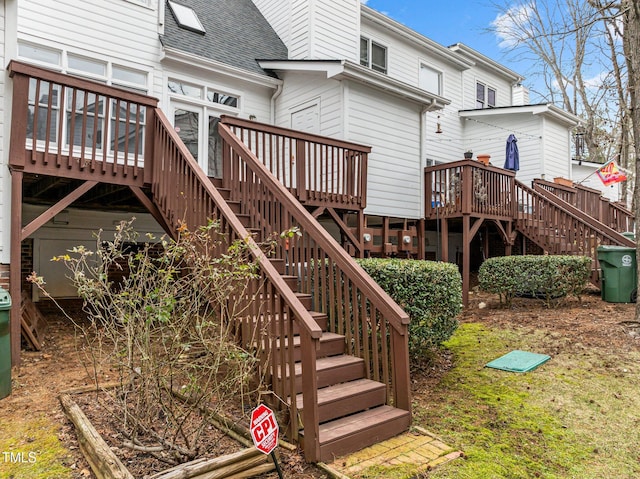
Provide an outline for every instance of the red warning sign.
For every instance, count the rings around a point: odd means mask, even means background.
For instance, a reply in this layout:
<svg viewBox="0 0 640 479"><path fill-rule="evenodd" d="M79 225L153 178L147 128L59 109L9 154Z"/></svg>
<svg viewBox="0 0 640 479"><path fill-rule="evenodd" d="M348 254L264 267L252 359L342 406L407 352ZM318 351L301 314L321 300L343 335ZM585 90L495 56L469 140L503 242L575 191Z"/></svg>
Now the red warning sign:
<svg viewBox="0 0 640 479"><path fill-rule="evenodd" d="M273 411L264 405L260 405L252 411L250 429L251 434L255 447L265 454L270 454L278 443L279 429Z"/></svg>

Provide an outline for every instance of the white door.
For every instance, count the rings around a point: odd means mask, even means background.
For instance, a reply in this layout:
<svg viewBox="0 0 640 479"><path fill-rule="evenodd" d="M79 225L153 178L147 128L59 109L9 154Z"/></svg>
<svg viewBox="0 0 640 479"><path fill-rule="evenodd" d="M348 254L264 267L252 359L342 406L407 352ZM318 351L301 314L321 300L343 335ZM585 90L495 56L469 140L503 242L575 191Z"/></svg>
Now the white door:
<svg viewBox="0 0 640 479"><path fill-rule="evenodd" d="M203 170L207 171L206 154L202 154L201 142L203 125L202 124L202 109L188 105L178 104L172 104L174 129L185 145Z"/></svg>

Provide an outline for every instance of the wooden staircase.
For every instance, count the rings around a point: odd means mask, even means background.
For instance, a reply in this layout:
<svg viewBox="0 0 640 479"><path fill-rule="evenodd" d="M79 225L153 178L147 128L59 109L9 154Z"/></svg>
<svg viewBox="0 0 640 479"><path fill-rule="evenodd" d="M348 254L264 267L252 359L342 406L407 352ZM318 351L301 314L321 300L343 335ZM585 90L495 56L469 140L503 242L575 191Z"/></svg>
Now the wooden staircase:
<svg viewBox="0 0 640 479"><path fill-rule="evenodd" d="M345 334L328 332L328 315L312 309L312 295L297 291L301 279L297 275L286 274L287 265L283 258L270 258L270 262L309 312L322 331L316 353L317 403L319 431L319 461L329 462L338 457L397 435L409 428L411 420L410 412L387 405L387 388L384 383L366 378L365 360L347 353ZM295 361L293 369L287 364L279 366L270 374L278 385L276 389L290 389L291 382L296 395L286 398L289 403L294 402L299 414L304 415L305 403L302 384L302 361L301 340L298 328L293 327L293 335L276 339L276 353L292 354ZM241 202L231 200L231 190L223 187L220 179L209 178L237 216L246 219L246 228L255 235L260 235L260 231L254 228L250 216L241 214ZM263 326L268 328L271 321L277 322L279 318L267 309L261 313ZM299 431L301 443L305 448L305 431L301 424ZM271 406L278 407L277 402L272 401Z"/></svg>
<svg viewBox="0 0 640 479"><path fill-rule="evenodd" d="M516 217L516 230L520 232L550 254L565 255L584 255L592 258L593 264L591 282L599 287L600 283L597 259L597 247L601 245L614 245L630 247L635 247L635 242L626 237L619 232L569 203L553 192L547 187L534 183L534 188L530 188L516 180L515 185L515 191L519 208Z"/></svg>
<svg viewBox="0 0 640 479"><path fill-rule="evenodd" d="M303 444L305 457L310 462L329 460L408 429L411 417L408 342L408 316L354 261L305 208L364 209L366 202L366 176L369 147L247 121L222 118L219 125L223 154L223 183L215 186L198 165L153 98L15 61L9 67L13 83L12 123L10 157L12 175L11 294L20 297L21 241L100 182L127 188L168 233L175 235L182 227L192 230L215 220L222 238L213 254L224 255L235 241L245 243L249 258L259 266L242 299L242 312L234 319L244 347L255 351L261 375L279 401L274 403L289 420L283 427L289 440ZM22 176L35 174L75 180L77 187L25 227L21 228ZM288 242L278 241L273 256L267 256L255 238L268 239L293 229L297 232ZM12 354L19 358L20 320L12 308ZM105 108L102 118L110 118L112 106L120 113L120 122L96 122L92 112ZM70 103L71 118L52 104L55 95ZM30 98L39 98L32 106Z"/></svg>

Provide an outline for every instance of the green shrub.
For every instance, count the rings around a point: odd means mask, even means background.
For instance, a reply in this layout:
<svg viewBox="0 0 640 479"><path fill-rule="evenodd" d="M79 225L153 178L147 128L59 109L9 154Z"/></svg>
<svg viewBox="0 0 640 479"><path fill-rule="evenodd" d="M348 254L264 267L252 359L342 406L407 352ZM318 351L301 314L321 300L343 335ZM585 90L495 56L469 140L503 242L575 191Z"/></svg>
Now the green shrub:
<svg viewBox="0 0 640 479"><path fill-rule="evenodd" d="M428 261L372 258L356 260L363 268L410 316L410 333L409 340L411 357L420 357L423 353L449 339L458 326L456 318L462 308L461 278L456 266L452 264Z"/></svg>
<svg viewBox="0 0 640 479"><path fill-rule="evenodd" d="M584 256L523 255L491 258L485 261L480 268L478 280L480 289L486 292L498 294L509 307L513 298L517 296L528 296L543 299L548 307L557 306L567 295L579 296L586 285L591 273L592 260Z"/></svg>

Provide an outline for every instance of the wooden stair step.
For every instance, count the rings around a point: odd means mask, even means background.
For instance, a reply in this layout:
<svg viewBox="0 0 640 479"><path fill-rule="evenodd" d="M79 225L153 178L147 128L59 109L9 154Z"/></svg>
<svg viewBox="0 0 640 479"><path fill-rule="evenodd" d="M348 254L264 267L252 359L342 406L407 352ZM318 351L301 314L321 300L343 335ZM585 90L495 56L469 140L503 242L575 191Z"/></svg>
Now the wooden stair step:
<svg viewBox="0 0 640 479"><path fill-rule="evenodd" d="M313 319L323 331L327 331L328 319L326 314L314 311L309 311L309 313ZM270 321L275 321L275 325L277 332L279 329L279 314L270 314L266 312L262 314L263 318L262 320L265 326L269 327ZM293 327L293 331L294 335L300 334L299 328L297 322L294 322Z"/></svg>
<svg viewBox="0 0 640 479"><path fill-rule="evenodd" d="M293 292L298 292L298 286L299 280L298 276L281 274L282 277Z"/></svg>
<svg viewBox="0 0 640 479"><path fill-rule="evenodd" d="M317 393L318 405L319 422L322 423L385 404L386 400L386 386L382 383L364 378L319 389ZM296 398L297 409L301 411L304 407L302 394L298 394Z"/></svg>
<svg viewBox="0 0 640 479"><path fill-rule="evenodd" d="M363 378L365 373L365 367L363 359L347 355L340 355L316 359L316 365L317 387L321 388L341 383ZM302 364L299 362L295 364L294 372L295 380L295 390L296 394L302 392ZM286 381L288 377L289 368L287 364L284 368L279 367L276 376L277 380L282 381ZM285 371L284 375L281 373Z"/></svg>
<svg viewBox="0 0 640 479"><path fill-rule="evenodd" d="M328 332L324 332L319 340L319 348L316 353L317 358L339 355L344 354L345 350L345 337L346 336ZM301 355L300 344L301 340L300 336L294 336L293 339L294 355L295 361L301 361ZM285 343L285 348L288 347L289 339L285 338L284 345ZM280 342L278 339L276 348L280 349Z"/></svg>
<svg viewBox="0 0 640 479"><path fill-rule="evenodd" d="M285 274L285 270L286 264L284 259L276 258L272 258L271 260L270 258L270 262L275 268L279 274L283 275Z"/></svg>
<svg viewBox="0 0 640 479"><path fill-rule="evenodd" d="M410 412L384 405L319 425L320 461L325 462L331 462L337 457L346 455L395 436L409 429L411 419ZM304 429L300 433L304 441Z"/></svg>
<svg viewBox="0 0 640 479"><path fill-rule="evenodd" d="M227 204L236 215L240 213L241 209L241 203L240 201L236 201L226 200Z"/></svg>
<svg viewBox="0 0 640 479"><path fill-rule="evenodd" d="M306 309L311 310L312 308L312 296L309 294L305 293L295 292L296 297L297 297Z"/></svg>
<svg viewBox="0 0 640 479"><path fill-rule="evenodd" d="M247 214L236 214L236 216L240 221L242 225L246 228L250 228L252 224L252 219L251 215Z"/></svg>

